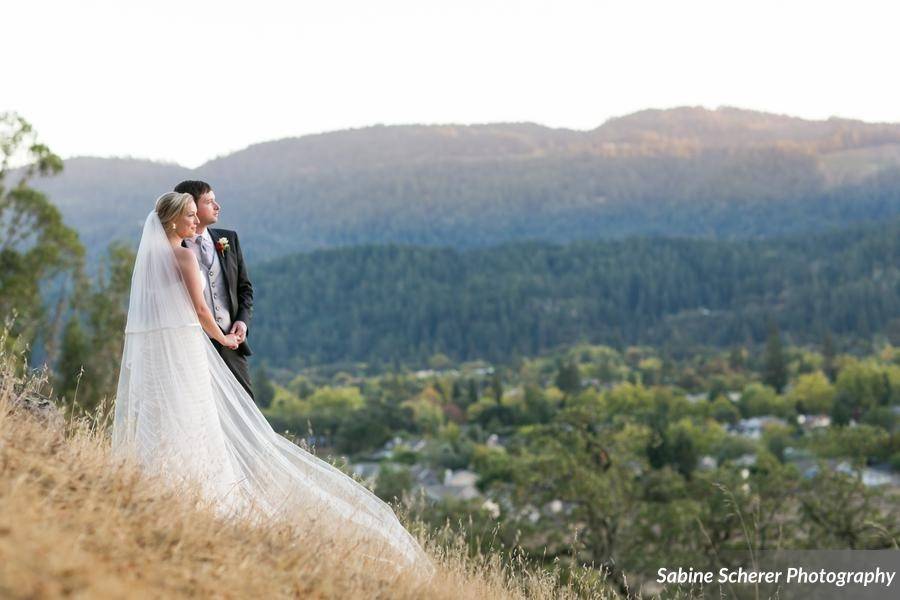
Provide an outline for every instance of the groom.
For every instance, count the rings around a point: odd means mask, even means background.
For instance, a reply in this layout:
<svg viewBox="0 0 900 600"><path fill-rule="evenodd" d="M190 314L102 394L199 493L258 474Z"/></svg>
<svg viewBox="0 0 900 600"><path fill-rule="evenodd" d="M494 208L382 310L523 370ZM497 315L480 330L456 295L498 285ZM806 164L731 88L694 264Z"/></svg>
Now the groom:
<svg viewBox="0 0 900 600"><path fill-rule="evenodd" d="M208 226L217 223L220 206L216 201L214 192L208 182L188 180L175 185L174 192L190 193L196 202L198 223L196 238L185 240L182 245L194 251L208 284L204 292L209 307L223 332L236 334L240 344L235 351L211 340L226 364L247 392L253 397L248 365L246 357L252 354L246 339L253 307L253 289L247 274L236 232L223 229L213 229Z"/></svg>

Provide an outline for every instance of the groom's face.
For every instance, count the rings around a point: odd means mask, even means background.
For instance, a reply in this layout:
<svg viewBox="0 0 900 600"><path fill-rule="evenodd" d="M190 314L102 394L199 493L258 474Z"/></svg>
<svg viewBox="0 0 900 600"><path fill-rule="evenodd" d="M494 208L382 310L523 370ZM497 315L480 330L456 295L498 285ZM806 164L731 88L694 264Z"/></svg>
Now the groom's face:
<svg viewBox="0 0 900 600"><path fill-rule="evenodd" d="M197 201L197 216L202 226L204 227L217 222L220 207L216 201L214 192L211 190L202 195Z"/></svg>

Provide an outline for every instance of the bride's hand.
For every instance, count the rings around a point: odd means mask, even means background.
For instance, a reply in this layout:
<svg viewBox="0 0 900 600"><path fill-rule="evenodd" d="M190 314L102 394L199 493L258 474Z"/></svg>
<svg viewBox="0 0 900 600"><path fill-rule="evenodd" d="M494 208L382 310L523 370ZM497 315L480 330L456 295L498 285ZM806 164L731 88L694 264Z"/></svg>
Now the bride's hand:
<svg viewBox="0 0 900 600"><path fill-rule="evenodd" d="M227 334L225 337L225 342L223 345L233 350L236 350L240 344L240 343L236 334Z"/></svg>

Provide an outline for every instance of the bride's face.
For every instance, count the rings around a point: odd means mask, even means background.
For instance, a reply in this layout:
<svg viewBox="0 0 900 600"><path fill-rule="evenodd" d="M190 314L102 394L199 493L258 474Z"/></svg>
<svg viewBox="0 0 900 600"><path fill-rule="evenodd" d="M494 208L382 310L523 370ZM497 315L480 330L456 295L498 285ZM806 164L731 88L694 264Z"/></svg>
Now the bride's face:
<svg viewBox="0 0 900 600"><path fill-rule="evenodd" d="M184 211L174 222L176 226L175 231L179 238L189 238L195 236L197 227L199 224L199 220L197 216L197 208L194 201L190 200L185 207Z"/></svg>

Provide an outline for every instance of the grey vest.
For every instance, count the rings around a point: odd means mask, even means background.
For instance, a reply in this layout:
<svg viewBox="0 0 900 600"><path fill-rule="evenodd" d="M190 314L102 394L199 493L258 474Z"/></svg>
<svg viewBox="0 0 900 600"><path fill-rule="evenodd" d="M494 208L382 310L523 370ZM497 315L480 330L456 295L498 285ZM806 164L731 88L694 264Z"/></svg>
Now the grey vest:
<svg viewBox="0 0 900 600"><path fill-rule="evenodd" d="M206 280L204 288L204 296L209 307L212 312L217 323L224 333L228 333L232 325L230 313L230 304L229 295L218 254L214 249L211 269L206 269L202 262L200 248L194 243L194 251L197 256L200 269Z"/></svg>

